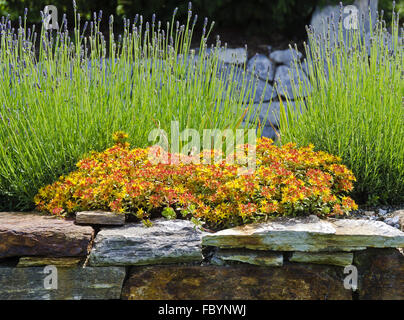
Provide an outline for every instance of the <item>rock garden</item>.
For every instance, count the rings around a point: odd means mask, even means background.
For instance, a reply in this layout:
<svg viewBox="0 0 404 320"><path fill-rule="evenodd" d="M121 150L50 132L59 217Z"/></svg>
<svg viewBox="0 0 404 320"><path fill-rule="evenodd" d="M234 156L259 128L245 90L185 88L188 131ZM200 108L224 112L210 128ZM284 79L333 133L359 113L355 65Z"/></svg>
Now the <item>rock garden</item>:
<svg viewBox="0 0 404 320"><path fill-rule="evenodd" d="M183 20L176 7L170 21L160 21L154 13L149 21L139 14L129 19L123 17L123 30L115 30L114 16L104 17L102 10L87 18L81 17L75 0L72 7L74 22L63 16L58 28L49 28L49 8L41 12L41 30L27 24L27 8L17 22L6 16L0 22L0 300L99 300L112 299L135 300L355 300L404 299L404 42L399 10L393 9L386 22L377 1L357 1L351 5L318 6L312 15L304 43L280 48L265 44L258 53L244 47L232 47L214 35L214 22L197 16L189 3Z"/></svg>

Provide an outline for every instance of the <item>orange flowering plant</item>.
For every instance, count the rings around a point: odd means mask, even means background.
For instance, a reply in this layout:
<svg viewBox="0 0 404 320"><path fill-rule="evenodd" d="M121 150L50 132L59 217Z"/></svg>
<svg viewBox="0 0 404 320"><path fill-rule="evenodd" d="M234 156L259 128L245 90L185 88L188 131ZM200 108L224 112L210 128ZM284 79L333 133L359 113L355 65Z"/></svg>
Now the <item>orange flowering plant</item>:
<svg viewBox="0 0 404 320"><path fill-rule="evenodd" d="M148 157L152 147L131 149L126 141L127 135L121 132L114 134L115 145L103 152L93 152L87 157L77 163L78 170L41 189L35 197L35 202L38 210L62 216L85 210L105 210L121 213L131 213L149 225L151 213L157 213L171 219L179 217L191 219L212 229L219 229L252 222L264 221L273 216L315 214L319 216L340 215L358 207L348 194L352 189L355 178L350 170L341 164L340 158L321 151L314 151L312 145L298 149L295 144L289 143L280 147L274 145L272 140L265 138L258 139L256 146L256 169L248 174L239 174L240 164L236 161L230 162L225 159L217 163L209 164L203 161L172 164L151 162ZM243 152L247 158L248 144ZM211 151L212 156L218 152Z"/></svg>

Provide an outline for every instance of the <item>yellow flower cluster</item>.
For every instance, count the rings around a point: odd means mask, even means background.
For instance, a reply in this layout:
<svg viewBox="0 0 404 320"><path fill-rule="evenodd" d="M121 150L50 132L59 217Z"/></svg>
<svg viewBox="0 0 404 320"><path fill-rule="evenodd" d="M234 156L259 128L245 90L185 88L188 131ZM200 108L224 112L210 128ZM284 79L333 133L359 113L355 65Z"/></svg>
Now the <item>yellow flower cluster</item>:
<svg viewBox="0 0 404 320"><path fill-rule="evenodd" d="M152 212L165 212L171 215L178 215L205 223L208 228L216 229L265 220L270 216L315 214L321 216L342 214L358 207L347 194L352 189L355 178L350 170L341 164L341 159L328 153L314 151L312 145L300 149L293 144L287 144L280 147L274 145L272 140L266 138L258 139L256 147L256 170L246 175L239 175L240 164L224 160L216 164L192 163L167 164L150 162L148 158L151 149L130 149L124 133L119 132L114 135L116 145L100 153L94 152L77 164L78 169L56 182L41 189L35 197L35 202L38 210L64 216L78 211L89 210L108 210L120 213L132 213L138 218L147 222ZM168 159L176 156L168 153Z"/></svg>

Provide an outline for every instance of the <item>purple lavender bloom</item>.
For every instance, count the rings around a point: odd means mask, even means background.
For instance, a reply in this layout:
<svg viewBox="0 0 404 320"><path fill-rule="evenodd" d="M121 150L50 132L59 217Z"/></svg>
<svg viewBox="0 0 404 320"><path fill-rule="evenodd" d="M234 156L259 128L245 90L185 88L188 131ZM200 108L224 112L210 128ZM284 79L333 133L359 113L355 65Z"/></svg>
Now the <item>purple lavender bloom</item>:
<svg viewBox="0 0 404 320"><path fill-rule="evenodd" d="M83 35L86 30L88 25L88 21L86 21L83 28Z"/></svg>

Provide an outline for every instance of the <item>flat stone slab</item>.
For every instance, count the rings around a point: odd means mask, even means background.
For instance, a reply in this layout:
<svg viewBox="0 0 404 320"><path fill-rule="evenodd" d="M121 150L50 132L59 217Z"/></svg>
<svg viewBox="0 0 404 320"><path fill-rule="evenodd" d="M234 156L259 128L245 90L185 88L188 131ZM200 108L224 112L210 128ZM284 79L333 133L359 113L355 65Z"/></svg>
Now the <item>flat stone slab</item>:
<svg viewBox="0 0 404 320"><path fill-rule="evenodd" d="M283 266L283 254L281 253L262 251L246 250L240 249L236 250L228 249L219 249L214 255L211 261L218 265L222 265L229 261L246 263L248 264L264 266Z"/></svg>
<svg viewBox="0 0 404 320"><path fill-rule="evenodd" d="M80 256L86 256L88 251L89 244L93 237L94 231L91 227L74 225L74 221L70 221L50 216L46 216L34 213L26 213L0 212L0 258L19 256L46 256L57 257Z"/></svg>
<svg viewBox="0 0 404 320"><path fill-rule="evenodd" d="M302 53L294 49L289 49L273 51L270 55L270 59L279 64L283 64L287 65L291 63L295 59L300 60L302 57Z"/></svg>
<svg viewBox="0 0 404 320"><path fill-rule="evenodd" d="M124 267L117 267L99 268L85 267L64 268L58 267L52 271L45 270L44 267L12 268L6 267L0 267L0 300L68 300L91 299L119 299L126 272ZM57 285L57 288L52 289L49 285L49 280L45 277L52 277Z"/></svg>
<svg viewBox="0 0 404 320"><path fill-rule="evenodd" d="M270 267L254 266L246 264L227 266L145 266L132 268L131 273L123 288L122 299L135 300L190 300L249 300L253 299L270 300L305 300L352 299L352 291L344 288L343 281L345 276L342 267L300 264L289 264L282 267Z"/></svg>
<svg viewBox="0 0 404 320"><path fill-rule="evenodd" d="M244 48L220 48L218 54L218 58L221 62L229 64L242 64L246 63L247 59L247 50ZM208 52L212 51L210 49L206 51Z"/></svg>
<svg viewBox="0 0 404 320"><path fill-rule="evenodd" d="M76 224L99 225L125 225L125 214L116 214L111 212L95 211L85 211L83 212L78 212L76 215Z"/></svg>
<svg viewBox="0 0 404 320"><path fill-rule="evenodd" d="M169 220L160 219L152 221L153 225L149 228L140 223L127 224L121 227L103 229L96 235L94 246L91 252L89 262L93 266L130 265L164 264L169 263L202 262L202 258L201 238L203 233L197 229L192 222L185 220Z"/></svg>
<svg viewBox="0 0 404 320"><path fill-rule="evenodd" d="M288 261L294 262L309 263L329 265L343 266L344 267L352 264L353 260L353 253L347 252L342 252L322 253L300 252L294 252Z"/></svg>
<svg viewBox="0 0 404 320"><path fill-rule="evenodd" d="M335 219L321 220L316 217L311 216L302 218L279 218L267 223L255 224L250 224L220 231L213 234L207 234L203 236L202 244L206 246L216 246L222 248L244 248L262 250L287 251L319 252L328 251L350 251L363 250L368 247L381 248L398 248L404 246L404 233L380 221L341 219Z"/></svg>
<svg viewBox="0 0 404 320"><path fill-rule="evenodd" d="M52 257L21 257L18 262L17 267L17 268L24 267L32 267L52 265L59 267L73 267L78 266L80 262L82 262L83 258L69 257L54 258Z"/></svg>

